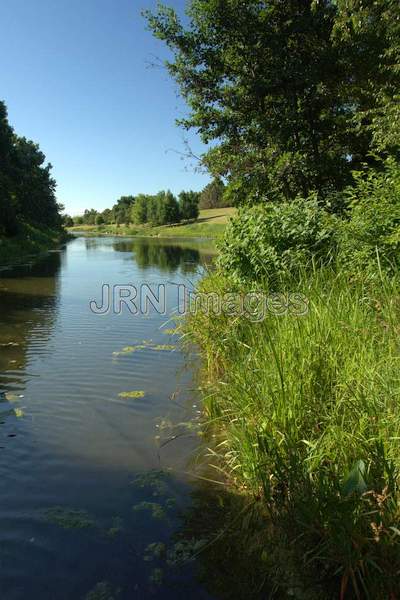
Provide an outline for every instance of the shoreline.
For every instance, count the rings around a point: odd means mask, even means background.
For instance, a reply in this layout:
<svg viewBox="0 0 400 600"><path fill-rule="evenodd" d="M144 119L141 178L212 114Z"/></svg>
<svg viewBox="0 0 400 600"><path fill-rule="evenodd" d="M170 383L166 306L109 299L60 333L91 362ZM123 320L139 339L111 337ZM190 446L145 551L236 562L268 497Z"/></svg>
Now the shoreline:
<svg viewBox="0 0 400 600"><path fill-rule="evenodd" d="M60 247L73 237L66 231L59 231L47 228L40 227L25 223L21 225L20 231L17 235L10 237L0 237L0 269L16 266L29 259L36 259L50 251Z"/></svg>
<svg viewBox="0 0 400 600"><path fill-rule="evenodd" d="M73 234L77 233L88 236L107 236L111 235L120 236L150 237L165 238L197 238L215 240L221 238L224 234L227 225L236 212L235 208L225 208L217 209L205 209L201 211L197 220L159 226L126 224L76 225L66 229Z"/></svg>
<svg viewBox="0 0 400 600"><path fill-rule="evenodd" d="M225 225L200 225L195 224L191 225L182 225L163 228L158 227L142 229L131 227L124 227L118 228L112 227L94 226L68 228L68 232L72 235L87 237L111 237L115 236L120 237L153 238L161 239L188 238L210 240L216 240L222 237L225 229Z"/></svg>

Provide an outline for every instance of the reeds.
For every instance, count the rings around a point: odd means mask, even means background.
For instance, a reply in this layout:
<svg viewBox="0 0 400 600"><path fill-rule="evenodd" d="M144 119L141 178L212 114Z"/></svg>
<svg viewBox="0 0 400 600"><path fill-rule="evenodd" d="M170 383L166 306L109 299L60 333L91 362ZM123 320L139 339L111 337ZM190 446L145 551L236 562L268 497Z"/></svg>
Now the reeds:
<svg viewBox="0 0 400 600"><path fill-rule="evenodd" d="M309 309L306 315L287 314L280 316L269 314L260 322L253 322L245 315L235 317L198 311L186 321L187 338L198 343L202 352L205 425L217 440L212 450L212 461L216 469L222 469L228 482L239 491L261 499L266 518L266 535L271 524L295 549L299 570L316 574L337 591L337 597L386 598L400 588L400 525L399 502L400 435L400 293L397 280L381 275L373 279L359 276L355 279L344 273L324 268L305 273L299 279L282 283L280 292L297 292L307 296ZM218 271L202 281L200 289L224 294L232 289L226 278Z"/></svg>

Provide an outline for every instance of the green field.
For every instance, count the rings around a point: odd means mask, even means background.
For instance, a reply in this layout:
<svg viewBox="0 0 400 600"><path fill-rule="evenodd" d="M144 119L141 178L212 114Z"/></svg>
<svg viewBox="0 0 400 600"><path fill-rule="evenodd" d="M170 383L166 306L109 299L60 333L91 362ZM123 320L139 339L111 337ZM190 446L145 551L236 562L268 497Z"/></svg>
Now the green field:
<svg viewBox="0 0 400 600"><path fill-rule="evenodd" d="M195 237L215 239L222 235L229 220L236 212L236 208L215 208L200 211L199 217L195 222L173 225L154 227L148 226L116 224L96 226L98 225L85 225L75 226L68 229L71 233L82 232L88 235L130 235L156 237Z"/></svg>

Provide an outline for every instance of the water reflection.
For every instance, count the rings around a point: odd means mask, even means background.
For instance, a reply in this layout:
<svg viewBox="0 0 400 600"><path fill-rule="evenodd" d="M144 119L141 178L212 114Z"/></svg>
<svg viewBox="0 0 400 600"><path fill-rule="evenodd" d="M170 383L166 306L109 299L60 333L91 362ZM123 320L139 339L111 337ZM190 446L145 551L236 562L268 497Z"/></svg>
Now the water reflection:
<svg viewBox="0 0 400 600"><path fill-rule="evenodd" d="M0 274L0 398L4 408L4 419L0 421L0 522L0 600L24 600L28 597L50 600L82 599L93 589L103 598L113 597L103 590L121 590L117 600L152 597L166 600L210 598L193 576L190 565L164 578L146 553L153 542L168 545L179 525L179 516L190 501L190 487L184 475L190 453L194 452L199 438L182 436L161 448L160 439L168 422L181 424L195 417L190 373L177 377L186 364L173 335L167 332L166 315L94 315L88 305L103 283L143 282L147 269L153 269L151 276L174 285L184 282L186 272L195 273L200 263L213 254L194 242L182 245L171 241L105 238L75 239L67 246L66 254L51 254L43 261ZM164 479L162 484L138 478L141 474L173 467L173 476ZM143 398L128 397L131 390L144 390ZM123 348L140 345L140 350L118 354ZM15 408L26 413L19 419Z"/></svg>
<svg viewBox="0 0 400 600"><path fill-rule="evenodd" d="M115 241L113 245L114 250L118 252L128 252L132 254L132 258L143 271L155 267L162 273L174 273L179 271L184 275L192 275L198 272L199 264L207 264L211 263L213 256L213 247L203 242L189 241L177 243L173 240L157 239L133 238Z"/></svg>
<svg viewBox="0 0 400 600"><path fill-rule="evenodd" d="M21 372L25 371L28 359L28 348L33 345L36 353L44 351L56 318L59 299L59 274L63 261L65 251L51 253L37 262L19 266L11 270L4 269L0 273L0 381L1 391L7 391L10 383L17 380Z"/></svg>

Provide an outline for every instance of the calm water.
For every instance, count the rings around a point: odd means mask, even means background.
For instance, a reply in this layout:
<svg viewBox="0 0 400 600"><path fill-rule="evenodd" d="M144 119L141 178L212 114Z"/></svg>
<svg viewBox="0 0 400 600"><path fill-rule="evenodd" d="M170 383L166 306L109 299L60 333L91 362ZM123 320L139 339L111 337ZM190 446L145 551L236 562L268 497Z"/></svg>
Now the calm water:
<svg viewBox="0 0 400 600"><path fill-rule="evenodd" d="M198 418L198 408L190 374L171 329L174 324L166 322L178 302L177 284L192 286L211 254L197 242L103 238L79 238L34 264L0 272L0 600L62 599L210 598L194 579L194 566L173 567L174 536L181 526L181 515L190 504L191 479L186 476L199 439L186 423ZM167 284L166 314L131 315L123 306L121 314L95 315L88 306L91 299L100 301L102 284ZM144 397L119 397L119 393L144 391ZM161 557L165 552L171 553L168 569Z"/></svg>

